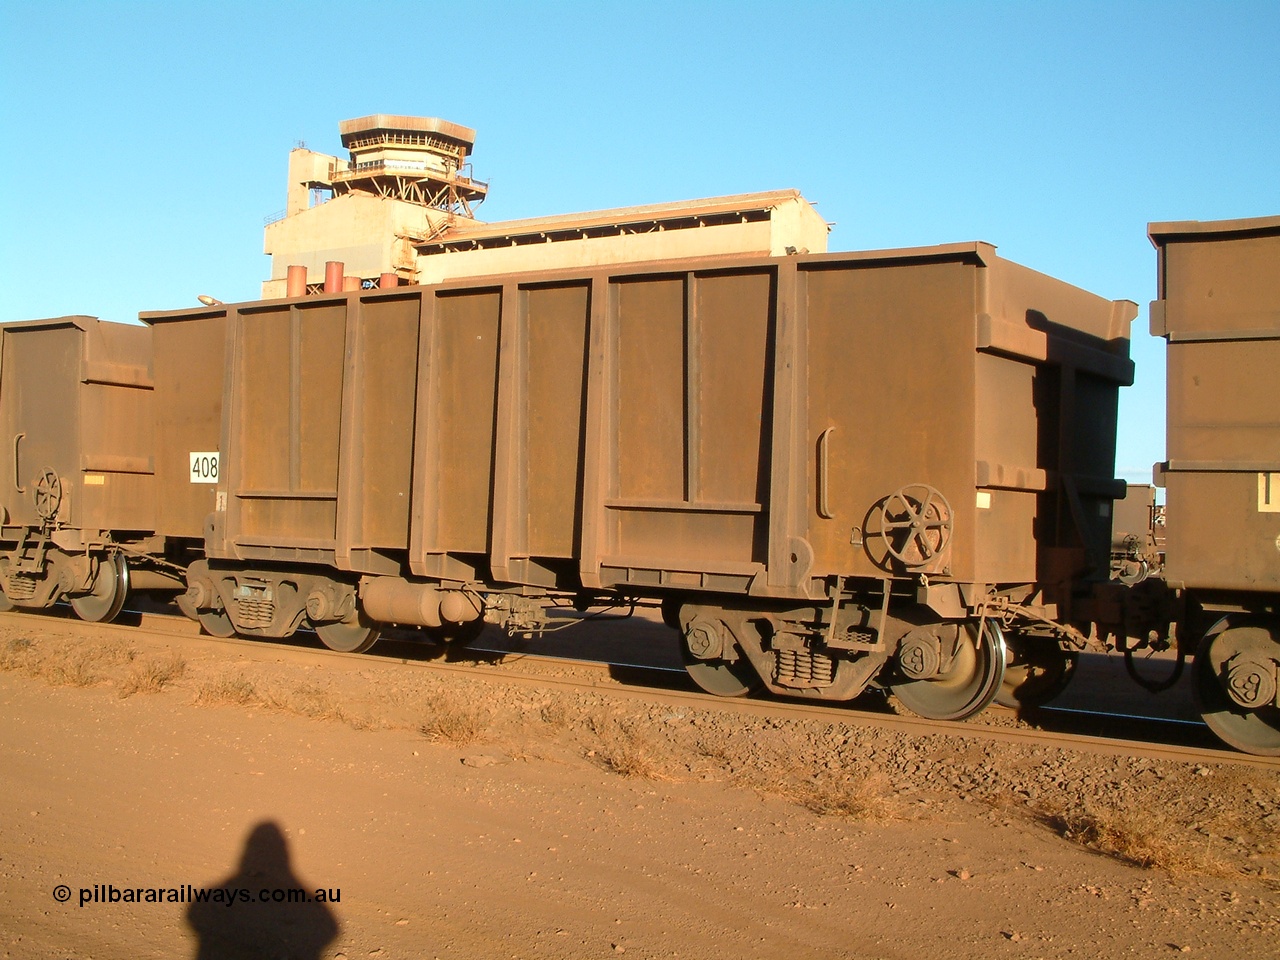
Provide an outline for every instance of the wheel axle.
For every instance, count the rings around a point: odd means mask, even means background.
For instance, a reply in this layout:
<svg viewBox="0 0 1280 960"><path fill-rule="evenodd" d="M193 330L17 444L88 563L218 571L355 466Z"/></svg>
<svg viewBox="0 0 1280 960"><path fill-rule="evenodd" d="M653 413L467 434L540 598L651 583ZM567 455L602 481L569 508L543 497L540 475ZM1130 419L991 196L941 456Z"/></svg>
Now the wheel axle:
<svg viewBox="0 0 1280 960"><path fill-rule="evenodd" d="M1237 704L1247 709L1255 709L1275 702L1277 690L1275 662L1257 655L1241 653L1232 657L1226 664L1226 689L1232 700Z"/></svg>

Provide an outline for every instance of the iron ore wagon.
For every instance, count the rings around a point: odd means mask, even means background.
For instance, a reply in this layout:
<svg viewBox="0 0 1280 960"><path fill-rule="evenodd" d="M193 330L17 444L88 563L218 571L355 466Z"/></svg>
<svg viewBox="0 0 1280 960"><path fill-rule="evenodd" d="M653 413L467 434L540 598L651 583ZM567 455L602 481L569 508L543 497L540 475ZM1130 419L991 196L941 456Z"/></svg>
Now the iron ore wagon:
<svg viewBox="0 0 1280 960"><path fill-rule="evenodd" d="M1127 336L1136 306L1102 299L1002 259L989 244L976 243L904 250L766 259L714 259L502 277L147 314L155 343L159 516L166 532L204 539L205 558L189 566L183 607L214 633L282 637L308 622L335 649L364 650L384 623L412 625L444 637L463 635L487 621L516 631L541 631L557 604L590 605L623 597L661 600L669 623L681 631L690 674L707 690L733 696L760 687L791 696L849 700L874 681L888 684L909 708L930 717L963 717L984 708L1033 647L1040 658L1060 656L1057 638L1005 633L1014 611L1040 620L1069 618L1073 583L1109 566L1110 504L1124 489L1113 477L1117 388L1132 379ZM197 475L200 455L221 452L216 483Z"/></svg>

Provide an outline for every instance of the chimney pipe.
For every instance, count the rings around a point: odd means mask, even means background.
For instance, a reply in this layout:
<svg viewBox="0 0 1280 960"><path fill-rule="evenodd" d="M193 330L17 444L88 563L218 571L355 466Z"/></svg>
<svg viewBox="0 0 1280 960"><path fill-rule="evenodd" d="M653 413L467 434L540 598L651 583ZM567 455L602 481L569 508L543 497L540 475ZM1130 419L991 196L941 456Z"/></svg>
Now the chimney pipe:
<svg viewBox="0 0 1280 960"><path fill-rule="evenodd" d="M307 267L300 265L290 265L287 270L287 290L286 297L291 298L306 296L307 276Z"/></svg>

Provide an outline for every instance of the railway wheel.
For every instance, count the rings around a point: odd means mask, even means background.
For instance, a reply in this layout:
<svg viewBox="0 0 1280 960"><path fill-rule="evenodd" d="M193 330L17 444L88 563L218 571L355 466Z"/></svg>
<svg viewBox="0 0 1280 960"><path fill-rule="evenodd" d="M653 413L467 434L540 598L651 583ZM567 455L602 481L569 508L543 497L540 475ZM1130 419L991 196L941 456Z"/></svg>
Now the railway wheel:
<svg viewBox="0 0 1280 960"><path fill-rule="evenodd" d="M998 623L987 620L979 638L976 622L962 626L949 659L936 652L931 655L930 635L935 628L921 628L908 635L899 650L897 669L906 678L890 686L898 701L911 712L927 719L940 720L961 720L979 713L994 699L1002 684L1007 657L1007 650L1003 632ZM943 640L937 647L946 647L947 641Z"/></svg>
<svg viewBox="0 0 1280 960"><path fill-rule="evenodd" d="M735 642L727 635L727 631L721 624L705 619L694 619L682 633L681 648L686 671L701 689L716 696L729 697L743 697L760 689L763 685L759 676L744 656L734 660L724 659L724 646Z"/></svg>
<svg viewBox="0 0 1280 960"><path fill-rule="evenodd" d="M1008 654L1003 680L995 696L995 703L1014 709L1037 707L1051 701L1065 689L1075 672L1079 656L1077 652L1063 650L1052 640L1031 639L1015 632L1006 634L1006 643Z"/></svg>
<svg viewBox="0 0 1280 960"><path fill-rule="evenodd" d="M369 623L362 618L357 623L333 622L321 624L314 627L317 634L326 647L339 652L356 653L365 652L375 644L381 634L378 624Z"/></svg>
<svg viewBox="0 0 1280 960"><path fill-rule="evenodd" d="M89 622L110 622L117 616L123 607L129 587L129 570L123 555L117 554L99 561L90 592L69 598L71 605L78 617Z"/></svg>
<svg viewBox="0 0 1280 960"><path fill-rule="evenodd" d="M1277 663L1280 659L1280 623L1253 620L1230 626L1224 619L1202 639L1195 657L1193 691L1197 707L1204 721L1221 740L1243 752L1266 756L1280 756L1280 709L1277 705Z"/></svg>
<svg viewBox="0 0 1280 960"><path fill-rule="evenodd" d="M754 670L743 660L731 663L726 661L712 662L686 659L685 667L689 675L701 689L716 696L729 697L741 697L746 696L760 689L762 684Z"/></svg>
<svg viewBox="0 0 1280 960"><path fill-rule="evenodd" d="M206 633L212 636L222 638L229 638L236 635L235 627L225 609L201 611L198 615L199 622Z"/></svg>

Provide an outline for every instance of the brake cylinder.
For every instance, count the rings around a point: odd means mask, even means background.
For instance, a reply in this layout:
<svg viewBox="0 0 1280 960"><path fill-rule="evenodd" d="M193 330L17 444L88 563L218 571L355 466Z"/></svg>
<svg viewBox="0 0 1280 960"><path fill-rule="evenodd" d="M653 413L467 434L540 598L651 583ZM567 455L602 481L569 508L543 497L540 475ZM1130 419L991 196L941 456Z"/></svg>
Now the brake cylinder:
<svg viewBox="0 0 1280 960"><path fill-rule="evenodd" d="M377 577L364 582L361 597L366 615L376 621L430 627L440 627L442 622L440 612L441 592L431 585L414 583L394 577Z"/></svg>
<svg viewBox="0 0 1280 960"><path fill-rule="evenodd" d="M428 627L440 627L446 622L457 624L473 621L481 615L479 600L461 591L453 590L442 591L431 585L415 583L393 577L378 577L366 580L360 593L366 615L376 621Z"/></svg>

